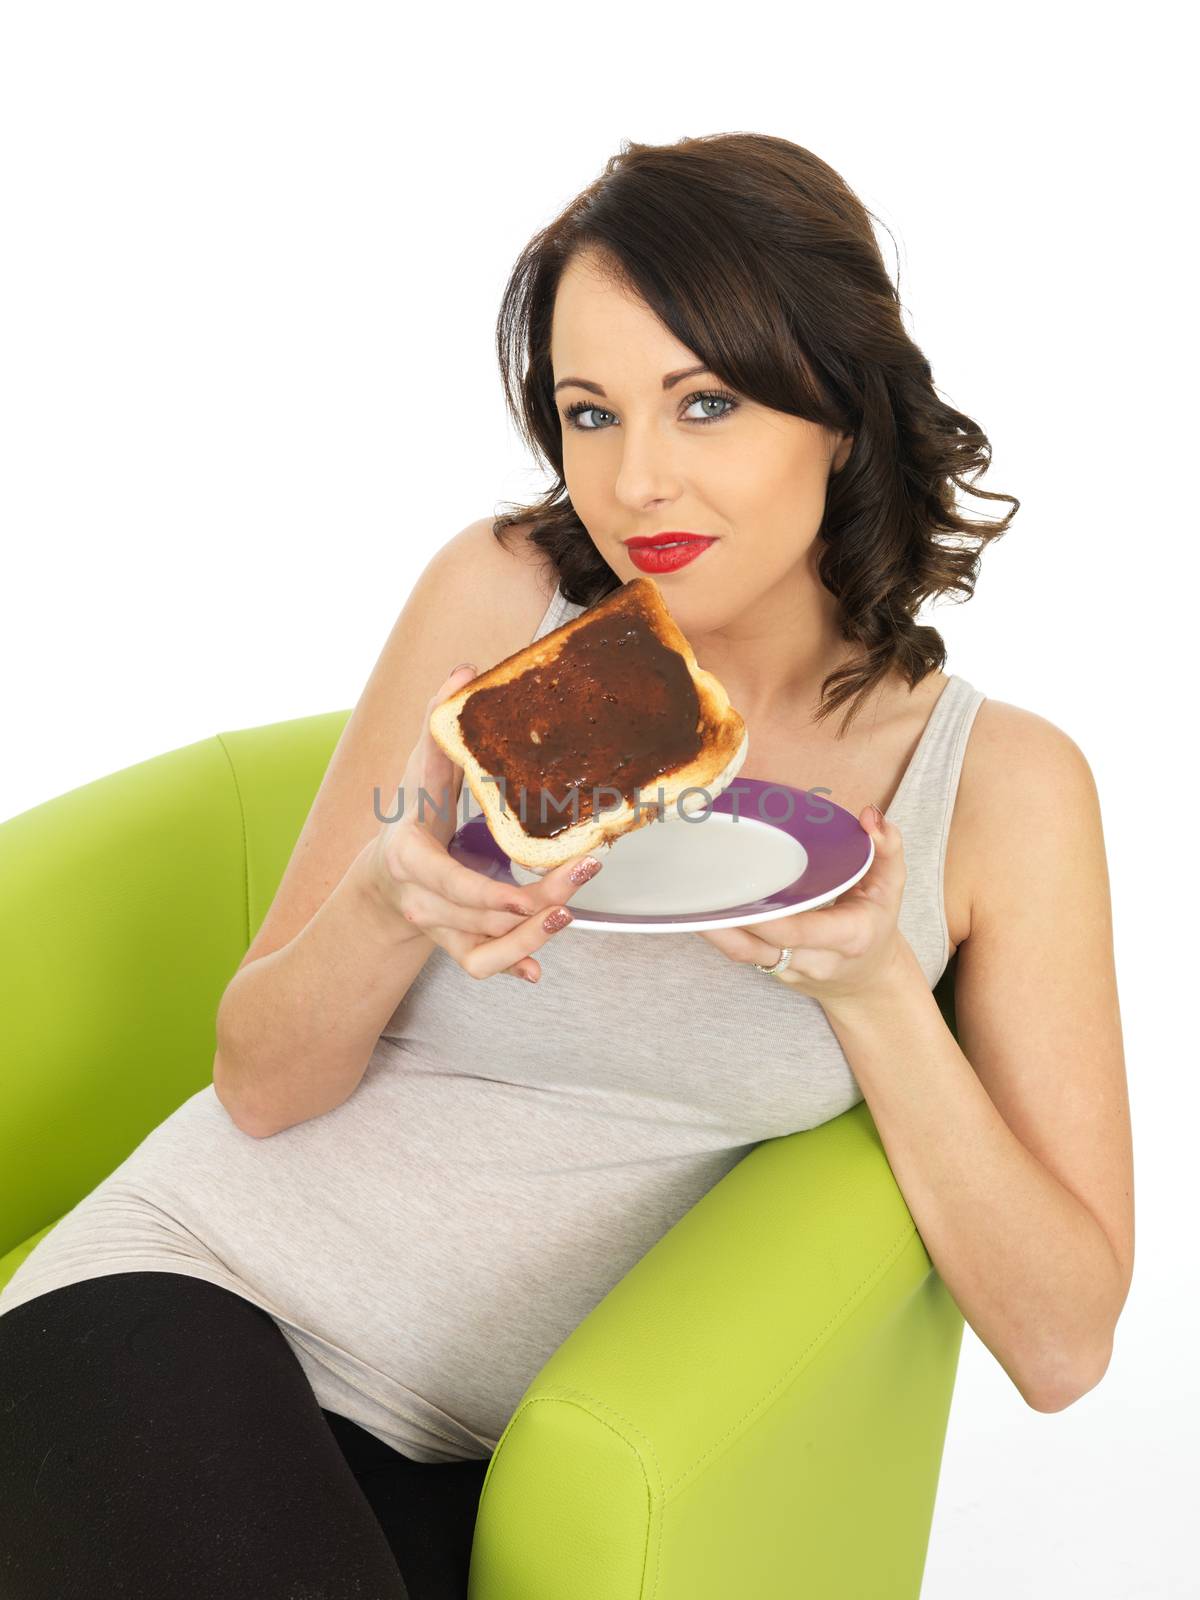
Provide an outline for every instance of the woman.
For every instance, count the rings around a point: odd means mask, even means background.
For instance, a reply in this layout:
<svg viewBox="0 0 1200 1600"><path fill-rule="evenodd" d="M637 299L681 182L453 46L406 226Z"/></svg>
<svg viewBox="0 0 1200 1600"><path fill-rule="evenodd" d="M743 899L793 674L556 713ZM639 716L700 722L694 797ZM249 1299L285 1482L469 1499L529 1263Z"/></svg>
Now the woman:
<svg viewBox="0 0 1200 1600"><path fill-rule="evenodd" d="M505 293L497 334L508 397L527 439L557 474L544 500L462 530L420 576L338 745L270 911L220 1003L213 1084L184 1104L36 1247L0 1297L0 1404L13 1412L0 1478L11 1517L7 1593L47 1595L68 1571L143 1594L186 1572L192 1594L353 1593L462 1592L481 1471L524 1389L564 1338L656 1240L759 1141L827 1121L865 1097L924 1242L960 1308L1033 1408L1060 1410L1100 1381L1130 1281L1133 1232L1128 1117L1100 814L1088 764L1070 738L1036 714L989 700L944 665L943 641L914 614L933 595L972 592L982 545L1010 523L967 523L954 497L990 458L981 429L941 400L908 333L863 207L824 162L779 138L737 135L627 148L522 254ZM461 795L461 776L428 736L431 705L639 572L629 541L668 533L710 542L659 581L673 617L746 720L752 740L745 774L819 791L856 814L876 844L871 871L835 905L755 927L634 939L613 932L564 937L572 894L600 864L572 861L516 892L468 870L445 850L457 817L409 804L388 818L380 796ZM472 1474L453 1525L429 1527L414 1501L420 1465ZM121 1496L105 1522L81 1461L101 1453ZM931 993L953 956L959 1049ZM414 1578L414 1539L456 1569ZM358 1447L381 1452L371 1485Z"/></svg>

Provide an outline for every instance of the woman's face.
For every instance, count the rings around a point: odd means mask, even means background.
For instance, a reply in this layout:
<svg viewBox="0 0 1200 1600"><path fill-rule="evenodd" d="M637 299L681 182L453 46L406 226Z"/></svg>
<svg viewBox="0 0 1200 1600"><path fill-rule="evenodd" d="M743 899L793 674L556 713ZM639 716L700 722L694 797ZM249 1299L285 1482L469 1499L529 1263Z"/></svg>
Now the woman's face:
<svg viewBox="0 0 1200 1600"><path fill-rule="evenodd" d="M642 302L603 277L585 252L573 257L561 277L552 318L551 357L562 436L565 480L573 506L602 556L623 582L641 576L623 542L633 536L680 530L717 539L704 553L676 571L654 574L672 613L685 631L708 632L746 611L789 579L811 585L806 562L823 516L828 476L846 459L852 440L813 423L757 404L731 390L701 365Z"/></svg>

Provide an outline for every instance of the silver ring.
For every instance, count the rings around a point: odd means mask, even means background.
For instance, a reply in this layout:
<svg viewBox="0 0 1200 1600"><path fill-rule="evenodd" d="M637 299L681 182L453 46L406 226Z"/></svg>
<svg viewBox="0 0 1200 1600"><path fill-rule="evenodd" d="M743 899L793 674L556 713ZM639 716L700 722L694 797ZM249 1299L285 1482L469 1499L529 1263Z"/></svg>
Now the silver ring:
<svg viewBox="0 0 1200 1600"><path fill-rule="evenodd" d="M777 975L785 970L789 966L791 957L793 952L791 948L785 947L781 952L780 956L775 964L769 966L758 963L752 963L758 970L769 975Z"/></svg>

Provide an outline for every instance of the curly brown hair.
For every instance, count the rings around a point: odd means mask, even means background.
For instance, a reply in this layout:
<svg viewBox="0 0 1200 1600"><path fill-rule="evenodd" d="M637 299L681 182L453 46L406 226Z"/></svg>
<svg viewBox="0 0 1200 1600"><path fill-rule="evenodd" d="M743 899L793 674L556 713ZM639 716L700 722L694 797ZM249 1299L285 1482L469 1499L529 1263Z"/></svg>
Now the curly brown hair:
<svg viewBox="0 0 1200 1600"><path fill-rule="evenodd" d="M864 646L864 659L825 676L818 722L849 702L841 734L875 684L898 667L912 688L947 660L941 634L914 619L923 602L948 592L971 598L984 544L1006 532L1020 501L963 482L986 471L992 447L979 425L937 395L929 363L903 325L901 304L877 244L869 211L833 169L809 151L781 137L737 132L653 145L625 141L597 178L524 246L505 287L495 330L505 401L522 439L556 476L542 498L496 516L492 532L503 545L506 529L530 521L530 540L550 557L566 600L587 607L622 585L581 524L565 489L560 423L554 401L549 337L557 283L568 261L585 247L614 280L633 290L679 340L732 388L766 406L855 436L848 458L828 482L817 572L840 604L842 637ZM968 522L958 512L956 490L1011 504L1002 520Z"/></svg>

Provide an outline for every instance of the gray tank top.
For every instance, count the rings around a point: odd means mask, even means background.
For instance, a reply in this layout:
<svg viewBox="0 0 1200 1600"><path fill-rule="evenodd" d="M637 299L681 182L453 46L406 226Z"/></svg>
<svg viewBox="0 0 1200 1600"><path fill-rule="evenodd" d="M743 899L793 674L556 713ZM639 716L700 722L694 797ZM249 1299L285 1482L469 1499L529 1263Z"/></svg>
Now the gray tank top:
<svg viewBox="0 0 1200 1600"><path fill-rule="evenodd" d="M819 1003L730 960L696 933L636 935L565 929L537 953L544 975L536 987L502 976L479 984L436 946L379 1038L358 1089L338 1109L260 1141L236 1129L209 1084L182 1104L39 1242L0 1293L0 1313L74 1281L133 1270L170 1271L219 1283L269 1312L289 1342L323 1407L346 1416L418 1462L487 1457L528 1385L567 1335L665 1232L759 1142L827 1122L864 1098ZM902 828L908 872L899 923L933 988L949 960L942 880L948 830L968 733L983 696L956 674L944 685L888 814ZM556 592L534 639L581 612Z"/></svg>

